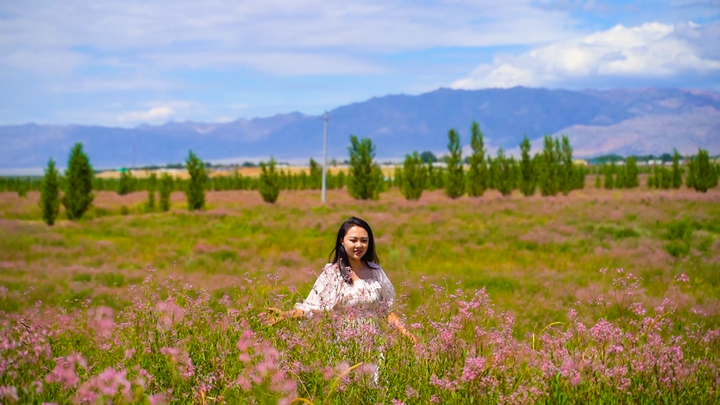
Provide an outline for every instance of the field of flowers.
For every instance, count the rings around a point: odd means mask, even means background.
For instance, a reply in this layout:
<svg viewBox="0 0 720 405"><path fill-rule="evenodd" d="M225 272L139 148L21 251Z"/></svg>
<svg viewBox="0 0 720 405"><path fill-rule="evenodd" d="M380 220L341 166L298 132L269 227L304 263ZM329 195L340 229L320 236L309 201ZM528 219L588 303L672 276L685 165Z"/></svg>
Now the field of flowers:
<svg viewBox="0 0 720 405"><path fill-rule="evenodd" d="M567 403L718 403L720 380L720 189L701 194L684 190L656 191L642 189L625 191L584 189L565 197L503 197L491 191L481 198L447 199L440 191L427 193L417 202L407 202L394 190L373 202L353 201L341 190L330 191L327 206L320 206L318 192L300 191L282 193L276 205L265 205L256 193L235 191L209 193L206 212L187 213L181 193L173 196L174 207L169 213L142 213L143 194L99 193L89 217L77 222L61 221L51 228L40 221L36 195L0 194L0 403L233 403L282 404ZM351 214L368 220L375 232L381 263L398 290L397 311L418 339L416 346L383 323L348 326L341 312L269 326L257 317L268 306L288 308L306 295L329 253L338 225Z"/></svg>

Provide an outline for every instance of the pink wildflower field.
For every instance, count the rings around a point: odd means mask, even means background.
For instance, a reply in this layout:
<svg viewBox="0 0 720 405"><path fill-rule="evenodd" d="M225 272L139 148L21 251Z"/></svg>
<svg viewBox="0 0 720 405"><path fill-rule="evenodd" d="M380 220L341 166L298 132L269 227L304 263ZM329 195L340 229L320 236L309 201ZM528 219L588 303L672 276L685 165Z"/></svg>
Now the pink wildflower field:
<svg viewBox="0 0 720 405"><path fill-rule="evenodd" d="M170 212L141 212L142 194L120 196L102 191L85 219L48 226L40 221L36 195L0 194L0 403L97 404L216 404L554 404L587 403L618 404L711 404L720 402L720 242L720 189L702 195L685 189L657 192L643 188L636 190L578 190L565 197L502 197L491 192L480 198L447 199L441 192L426 192L418 202L405 201L395 189L382 194L378 201L363 202L350 199L344 190L331 190L327 206L321 205L316 191L284 191L275 205L266 205L251 191L208 192L208 206L203 212L187 213L181 193L174 196ZM380 262L397 289L396 311L418 340L415 345L382 320L376 324L342 322L353 310L340 310L310 318L266 325L257 316L270 306L288 309L305 297L330 252L338 225L351 214L366 219L375 231Z"/></svg>

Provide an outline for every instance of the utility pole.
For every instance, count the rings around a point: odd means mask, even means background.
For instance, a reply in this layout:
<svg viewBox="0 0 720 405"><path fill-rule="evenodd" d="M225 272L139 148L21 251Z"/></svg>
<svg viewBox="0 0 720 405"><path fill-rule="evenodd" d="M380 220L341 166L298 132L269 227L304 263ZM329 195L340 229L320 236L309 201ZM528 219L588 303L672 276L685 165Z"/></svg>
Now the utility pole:
<svg viewBox="0 0 720 405"><path fill-rule="evenodd" d="M329 118L326 110L324 117L324 157L323 161L322 182L322 195L321 200L323 204L326 202L326 188L327 166L327 129Z"/></svg>

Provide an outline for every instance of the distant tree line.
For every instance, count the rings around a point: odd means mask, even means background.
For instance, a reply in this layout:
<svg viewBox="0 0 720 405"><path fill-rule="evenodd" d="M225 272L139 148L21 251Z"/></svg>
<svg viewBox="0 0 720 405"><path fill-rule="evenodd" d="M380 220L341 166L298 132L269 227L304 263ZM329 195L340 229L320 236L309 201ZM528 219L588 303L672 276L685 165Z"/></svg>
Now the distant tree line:
<svg viewBox="0 0 720 405"><path fill-rule="evenodd" d="M531 196L539 192L543 196L567 195L574 190L584 188L587 167L574 164L572 147L566 134L558 138L544 136L543 150L532 155L530 141L526 136L520 144L521 156L517 160L500 148L494 156L487 153L483 134L477 123L473 121L470 132L470 155L463 158L460 134L452 128L448 133L448 153L440 163L435 155L429 151L408 153L402 165L395 167L394 176L385 176L375 158L375 147L370 139L350 136L348 172L327 173L326 184L328 189L346 188L353 199L377 199L380 193L392 187L398 187L405 198L415 200L421 198L423 191L442 189L449 198L455 199L466 194L471 197L480 197L488 190L498 190L504 197L518 189L523 196ZM154 172L148 178L135 178L129 170L122 171L119 179L104 179L97 176L79 142L72 147L64 176L60 174L51 158L43 176L39 178L0 177L0 191L15 191L23 198L29 190L40 191L40 205L44 222L53 225L63 205L68 220L79 220L92 205L95 191L114 191L121 195L144 190L149 194L143 209L148 212L171 209L170 197L173 191L184 191L189 211L205 208L205 192L209 190L257 190L265 202L275 203L281 190L314 190L322 188L322 166L310 158L309 170L297 173L278 169L274 158L260 164L260 177L243 176L236 171L231 175L210 177L206 169L210 166L190 151L183 167L187 168L189 179L177 179L165 172L158 178ZM682 157L677 151L671 156L672 166L657 165L649 169L648 188L677 189L683 185L701 192L717 186L720 175L720 165L713 164L707 151L701 149L688 160L686 177L680 163ZM609 189L639 187L639 170L636 158L630 157L622 164L616 164L616 159L608 159L609 163L597 167L595 187ZM160 196L156 205L156 193Z"/></svg>
<svg viewBox="0 0 720 405"><path fill-rule="evenodd" d="M705 192L709 189L717 186L720 175L720 165L711 163L707 150L699 149L698 154L689 158L687 166L688 173L684 177L685 171L681 164L682 157L676 149L672 157L672 166L658 165L646 167L648 175L646 186L650 188L661 189L679 189L683 184L700 192ZM637 162L633 156L626 160L624 165L616 165L615 161L601 166L595 180L595 187L609 189L633 188L639 186Z"/></svg>
<svg viewBox="0 0 720 405"><path fill-rule="evenodd" d="M463 160L459 134L454 129L448 132L448 154L444 161L444 167L433 164L438 160L431 154L414 152L406 156L402 168L396 169L395 180L406 198L412 200L419 199L423 190L444 189L447 196L454 199L466 194L471 197L481 197L486 190L493 189L506 196L518 189L525 196L534 195L538 189L543 196L552 196L561 193L566 195L575 189L584 188L586 170L573 163L572 148L566 135L561 139L545 136L543 151L532 156L529 139L525 137L520 145L521 155L519 160L507 155L501 147L494 157L486 152L483 133L475 121L471 126L470 148L472 153Z"/></svg>

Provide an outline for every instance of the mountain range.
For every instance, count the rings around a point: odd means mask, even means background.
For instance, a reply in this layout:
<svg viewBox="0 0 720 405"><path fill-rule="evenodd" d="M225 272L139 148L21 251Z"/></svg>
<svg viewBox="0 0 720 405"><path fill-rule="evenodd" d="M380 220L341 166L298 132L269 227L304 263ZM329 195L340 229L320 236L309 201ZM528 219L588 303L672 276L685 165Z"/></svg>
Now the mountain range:
<svg viewBox="0 0 720 405"><path fill-rule="evenodd" d="M613 153L621 155L659 154L677 149L684 154L696 153L697 148L708 149L711 154L720 152L720 93L690 90L655 88L575 91L517 87L512 89L453 90L444 88L418 95L387 95L329 110L328 157L346 160L350 134L372 138L379 159L400 158L408 152L429 150L442 155L446 150L448 129L459 130L462 145L468 145L472 120L479 123L490 152L501 146L513 154L526 134L537 151L545 134L568 134L577 157L588 157ZM138 165L161 164L183 162L190 149L205 161L226 162L267 159L272 155L282 161L304 161L322 156L323 117L294 112L270 117L237 120L224 123L169 122L162 125L141 125L134 128L121 128L75 125L44 125L30 124L0 127L0 168L43 167L51 157L63 167L73 143L82 142L94 167L129 167L135 159Z"/></svg>

